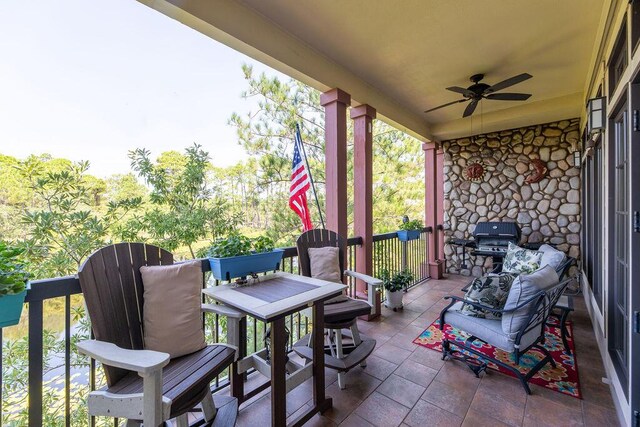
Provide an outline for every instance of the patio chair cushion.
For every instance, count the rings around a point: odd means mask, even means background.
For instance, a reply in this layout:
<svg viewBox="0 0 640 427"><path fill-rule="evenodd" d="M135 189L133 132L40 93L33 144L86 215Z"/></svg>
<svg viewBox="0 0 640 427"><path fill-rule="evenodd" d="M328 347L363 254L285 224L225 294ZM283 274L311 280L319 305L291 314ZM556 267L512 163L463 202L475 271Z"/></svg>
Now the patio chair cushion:
<svg viewBox="0 0 640 427"><path fill-rule="evenodd" d="M557 269L562 263L566 257L564 252L560 251L549 245L543 243L538 250L538 251L542 252L541 268L547 265L549 265L555 269Z"/></svg>
<svg viewBox="0 0 640 427"><path fill-rule="evenodd" d="M558 273L550 266L546 266L530 274L522 274L515 279L511 287L504 309L509 310L515 309L519 305L530 299L541 291L547 291L559 283ZM525 327L529 317L531 305L527 305L510 313L505 313L502 318L502 330L513 340L520 330Z"/></svg>
<svg viewBox="0 0 640 427"><path fill-rule="evenodd" d="M497 274L489 274L485 276L474 279L471 284L465 295L465 299L475 302L500 310L504 307L511 286L516 276L512 273L499 273ZM492 312L487 310L481 309L469 304L463 304L462 308L460 312L465 315L470 316L491 319L500 319L503 315L499 312Z"/></svg>
<svg viewBox="0 0 640 427"><path fill-rule="evenodd" d="M327 246L326 247L314 248L309 248L308 251L311 273L311 277L337 283L342 283L341 276L339 258L339 247ZM332 304L344 302L349 298L345 295L341 295L326 301L325 304Z"/></svg>
<svg viewBox="0 0 640 427"><path fill-rule="evenodd" d="M473 335L491 345L501 349L507 352L513 352L515 348L513 339L503 331L501 319L490 319L467 316L460 313L463 303L458 301L445 313L445 322L455 328L468 334ZM532 344L539 336L539 331L531 330L521 340L521 348L525 348Z"/></svg>
<svg viewBox="0 0 640 427"><path fill-rule="evenodd" d="M507 252L504 258L501 271L520 274L521 273L529 274L539 269L541 264L542 256L542 252L521 248L516 245L509 243Z"/></svg>
<svg viewBox="0 0 640 427"><path fill-rule="evenodd" d="M143 323L145 348L168 353L173 358L192 353L206 347L202 321L201 302L201 294L203 281L202 274L201 261L196 260L178 264L158 266L140 266L144 290Z"/></svg>

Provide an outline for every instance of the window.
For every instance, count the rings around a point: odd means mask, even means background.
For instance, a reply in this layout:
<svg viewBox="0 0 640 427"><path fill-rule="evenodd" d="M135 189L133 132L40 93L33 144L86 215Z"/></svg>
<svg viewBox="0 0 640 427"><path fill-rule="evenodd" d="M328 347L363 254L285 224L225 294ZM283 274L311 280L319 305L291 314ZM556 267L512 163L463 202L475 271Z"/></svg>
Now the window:
<svg viewBox="0 0 640 427"><path fill-rule="evenodd" d="M626 23L622 27L619 33L611 55L608 67L609 85L609 96L611 96L615 91L628 64L627 39Z"/></svg>

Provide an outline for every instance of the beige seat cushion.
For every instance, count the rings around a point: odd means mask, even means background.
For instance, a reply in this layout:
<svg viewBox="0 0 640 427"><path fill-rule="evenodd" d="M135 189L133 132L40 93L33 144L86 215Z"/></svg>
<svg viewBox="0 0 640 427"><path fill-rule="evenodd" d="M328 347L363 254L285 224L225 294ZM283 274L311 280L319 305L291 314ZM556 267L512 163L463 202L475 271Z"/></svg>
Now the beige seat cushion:
<svg viewBox="0 0 640 427"><path fill-rule="evenodd" d="M192 353L205 347L205 338L203 329L201 309L201 295L203 279L200 261L190 261L184 263L162 266L144 266L140 268L144 290L143 321L145 348L168 353L172 358Z"/></svg>
<svg viewBox="0 0 640 427"><path fill-rule="evenodd" d="M311 277L337 283L342 283L339 259L339 248L328 246L327 247L315 248L309 248L308 252L310 264ZM326 301L325 304L331 304L343 302L349 299L345 294Z"/></svg>

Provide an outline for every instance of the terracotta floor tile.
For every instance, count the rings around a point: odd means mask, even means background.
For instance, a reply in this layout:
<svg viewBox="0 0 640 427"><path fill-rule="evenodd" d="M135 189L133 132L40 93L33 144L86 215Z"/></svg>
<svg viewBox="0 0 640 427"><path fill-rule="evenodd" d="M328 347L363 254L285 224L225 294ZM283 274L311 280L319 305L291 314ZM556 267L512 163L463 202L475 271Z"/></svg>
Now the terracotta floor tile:
<svg viewBox="0 0 640 427"><path fill-rule="evenodd" d="M585 425L587 427L618 427L620 424L615 410L610 408L604 407L587 402L583 402L583 413Z"/></svg>
<svg viewBox="0 0 640 427"><path fill-rule="evenodd" d="M346 389L341 391L349 393L360 400L364 400L368 396L380 385L382 381L368 374L361 369L353 369L345 375L346 385ZM333 384L337 386L337 382Z"/></svg>
<svg viewBox="0 0 640 427"><path fill-rule="evenodd" d="M443 409L456 414L465 414L469 408L475 394L475 388L473 389L461 390L449 384L442 383L434 380L426 390L421 399L425 400Z"/></svg>
<svg viewBox="0 0 640 427"><path fill-rule="evenodd" d="M404 421L407 425L417 427L430 426L439 427L437 426L448 427L461 426L463 419L461 416L451 413L428 402L420 400L413 408L407 416Z"/></svg>
<svg viewBox="0 0 640 427"><path fill-rule="evenodd" d="M475 390L478 386L481 380L482 379L476 377L474 373L470 370L464 362L453 360L447 360L437 374L436 379L438 381L450 384L459 389L471 389Z"/></svg>
<svg viewBox="0 0 640 427"><path fill-rule="evenodd" d="M373 355L380 357L386 360L396 364L400 364L407 358L411 355L411 351L409 351L391 344L387 343L374 350Z"/></svg>
<svg viewBox="0 0 640 427"><path fill-rule="evenodd" d="M573 409L547 399L529 396L526 403L523 426L583 426L583 418L581 410Z"/></svg>
<svg viewBox="0 0 640 427"><path fill-rule="evenodd" d="M442 359L441 353L419 346L417 346L408 359L419 363L429 367L433 369L439 370L445 363Z"/></svg>
<svg viewBox="0 0 640 427"><path fill-rule="evenodd" d="M471 408L466 414L466 416L462 424L463 427L508 427L509 425L486 414L482 412L477 411Z"/></svg>
<svg viewBox="0 0 640 427"><path fill-rule="evenodd" d="M376 356L372 354L367 359L367 364L366 368L359 368L361 367L354 368L354 370L363 369L366 373L375 377L381 380L384 380L399 366L396 364L388 361L380 357Z"/></svg>
<svg viewBox="0 0 640 427"><path fill-rule="evenodd" d="M477 391L471 404L471 409L485 414L485 415L493 417L511 426L520 426L523 421L524 412L526 400L524 396L524 389L510 396L508 392L505 392L499 389L493 389L485 388Z"/></svg>
<svg viewBox="0 0 640 427"><path fill-rule="evenodd" d="M421 364L409 358L402 363L394 372L395 375L398 375L406 379L427 388L436 376L438 372L437 370Z"/></svg>
<svg viewBox="0 0 640 427"><path fill-rule="evenodd" d="M343 421L340 425L342 427L372 427L373 425L361 417L353 413Z"/></svg>
<svg viewBox="0 0 640 427"><path fill-rule="evenodd" d="M393 374L388 378L378 387L376 391L383 394L399 403L403 404L409 408L413 407L420 398L426 389L426 388L397 375Z"/></svg>
<svg viewBox="0 0 640 427"><path fill-rule="evenodd" d="M410 409L400 404L378 392L374 392L356 409L355 413L372 424L379 427L394 427L400 425Z"/></svg>
<svg viewBox="0 0 640 427"><path fill-rule="evenodd" d="M332 398L333 402L333 407L325 412L323 415L337 423L339 423L346 419L359 405L363 399L355 393L353 393L353 389L340 390L337 383L336 383L327 388L326 393L327 396Z"/></svg>

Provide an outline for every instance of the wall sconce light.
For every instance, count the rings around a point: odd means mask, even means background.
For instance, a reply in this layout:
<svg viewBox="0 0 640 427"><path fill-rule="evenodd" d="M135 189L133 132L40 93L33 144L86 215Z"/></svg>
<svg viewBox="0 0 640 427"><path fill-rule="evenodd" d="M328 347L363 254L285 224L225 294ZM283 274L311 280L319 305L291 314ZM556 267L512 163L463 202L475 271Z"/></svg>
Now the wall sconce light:
<svg viewBox="0 0 640 427"><path fill-rule="evenodd" d="M581 153L579 149L576 149L573 153L573 155L574 167L579 168L580 168L581 164Z"/></svg>
<svg viewBox="0 0 640 427"><path fill-rule="evenodd" d="M588 118L587 127L588 134L590 135L597 132L601 132L605 130L606 126L606 106L605 97L599 97L588 100L587 107Z"/></svg>

